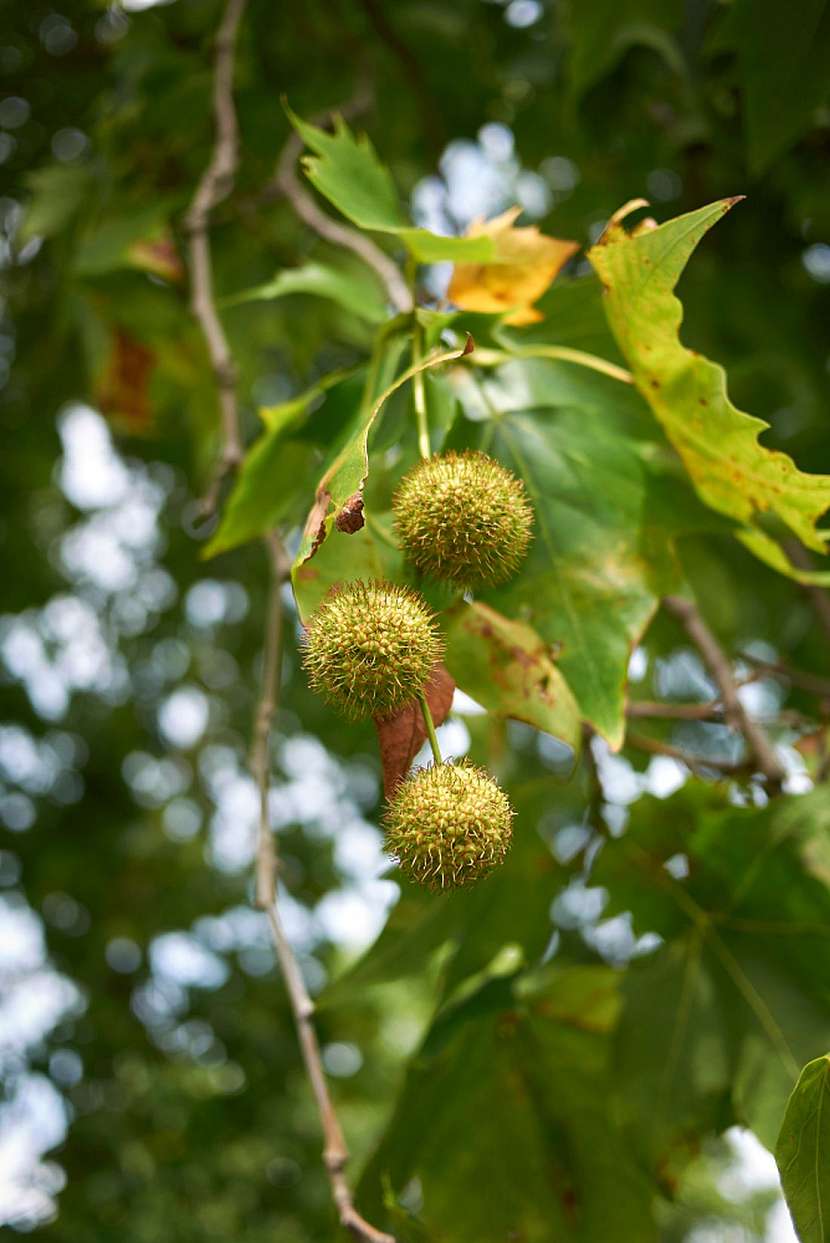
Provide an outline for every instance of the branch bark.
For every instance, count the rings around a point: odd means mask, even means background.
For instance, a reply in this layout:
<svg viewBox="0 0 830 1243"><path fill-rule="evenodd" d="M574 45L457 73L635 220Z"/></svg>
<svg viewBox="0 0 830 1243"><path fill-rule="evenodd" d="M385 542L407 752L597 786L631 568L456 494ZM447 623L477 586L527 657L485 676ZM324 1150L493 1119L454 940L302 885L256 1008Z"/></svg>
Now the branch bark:
<svg viewBox="0 0 830 1243"><path fill-rule="evenodd" d="M749 716L739 698L736 683L729 660L692 601L676 596L666 596L663 601L664 607L679 620L698 649L719 688L726 722L743 735L752 758L772 790L779 790L787 773L764 730Z"/></svg>
<svg viewBox="0 0 830 1243"><path fill-rule="evenodd" d="M290 573L290 562L278 534L274 532L266 538L271 565L271 584L268 607L262 689L256 715L250 765L258 787L260 809L256 858L255 887L256 905L266 914L277 958L288 994L304 1064L317 1107L324 1139L323 1159L340 1224L362 1243L395 1243L394 1238L371 1225L356 1209L344 1173L349 1155L344 1136L330 1096L321 1059L319 1043L313 1022L314 1006L305 986L300 968L280 920L277 895L277 860L274 835L271 830L268 805L270 733L279 698L282 657L283 617L281 590Z"/></svg>
<svg viewBox="0 0 830 1243"><path fill-rule="evenodd" d="M751 762L735 763L713 759L700 755L694 755L681 748L647 736L628 732L625 741L626 745L651 754L667 756L682 762L692 771L699 774L704 773L706 769L713 770L725 776L736 776L747 773L752 766Z"/></svg>
<svg viewBox="0 0 830 1243"><path fill-rule="evenodd" d="M199 182L184 221L188 242L192 311L201 329L208 351L218 391L221 419L222 447L210 485L201 505L202 515L209 516L215 508L221 485L226 475L236 469L242 457L236 389L237 372L215 303L209 233L210 218L213 210L231 191L238 165L238 129L233 100L233 77L237 35L247 0L229 0L216 37L213 82L214 144L210 160Z"/></svg>

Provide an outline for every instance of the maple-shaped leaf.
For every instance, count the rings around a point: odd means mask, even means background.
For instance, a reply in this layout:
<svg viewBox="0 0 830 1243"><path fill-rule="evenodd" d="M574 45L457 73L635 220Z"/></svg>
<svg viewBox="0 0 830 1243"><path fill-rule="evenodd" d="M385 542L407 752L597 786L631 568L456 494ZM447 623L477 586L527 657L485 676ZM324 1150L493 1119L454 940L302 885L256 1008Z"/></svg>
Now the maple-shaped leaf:
<svg viewBox="0 0 830 1243"><path fill-rule="evenodd" d="M488 221L473 221L468 230L467 237L485 237L493 240L494 256L484 263L456 263L448 292L449 300L465 310L492 313L512 309L504 322L515 326L537 322L544 317L533 305L546 291L566 262L579 248L577 243L546 236L535 227L515 227L514 223L521 212L521 207L515 207Z"/></svg>
<svg viewBox="0 0 830 1243"><path fill-rule="evenodd" d="M739 200L725 199L655 227L629 233L622 227L620 211L588 256L605 289L604 305L609 325L631 369L635 383L678 452L701 499L713 509L745 524L738 536L752 552L774 568L803 580L823 581L830 576L821 572L810 575L791 566L781 547L762 525L773 517L787 526L807 547L825 553L825 539L815 525L830 505L830 476L802 473L787 454L765 448L758 439L769 424L737 409L728 397L724 368L683 345L678 335L684 310L673 292L688 260L702 236Z"/></svg>

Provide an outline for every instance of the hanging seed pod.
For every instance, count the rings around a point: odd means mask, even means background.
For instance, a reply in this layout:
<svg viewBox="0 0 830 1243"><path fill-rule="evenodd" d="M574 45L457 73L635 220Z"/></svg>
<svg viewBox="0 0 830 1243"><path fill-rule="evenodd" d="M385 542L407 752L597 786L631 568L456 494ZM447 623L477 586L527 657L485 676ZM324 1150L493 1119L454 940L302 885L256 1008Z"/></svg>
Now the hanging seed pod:
<svg viewBox="0 0 830 1243"><path fill-rule="evenodd" d="M441 659L443 647L435 617L422 597L412 590L389 583L356 581L342 585L328 594L312 618L305 639L303 662L313 690L351 719L388 715L404 706L423 688L435 664Z"/></svg>
<svg viewBox="0 0 830 1243"><path fill-rule="evenodd" d="M431 766L417 771L398 786L388 806L385 822L386 836L385 849L397 860L402 871L409 878L434 890L465 886L482 878L503 862L511 841L513 810L506 795L486 771L466 761Z"/></svg>

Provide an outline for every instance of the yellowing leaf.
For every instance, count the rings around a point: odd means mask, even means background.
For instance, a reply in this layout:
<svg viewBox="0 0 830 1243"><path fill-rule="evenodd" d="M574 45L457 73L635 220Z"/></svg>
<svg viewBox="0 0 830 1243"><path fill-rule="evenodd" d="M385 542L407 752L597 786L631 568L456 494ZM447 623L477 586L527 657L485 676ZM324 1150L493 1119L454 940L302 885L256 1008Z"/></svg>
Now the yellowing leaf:
<svg viewBox="0 0 830 1243"><path fill-rule="evenodd" d="M464 310L492 313L515 308L504 322L515 325L528 324L544 318L532 305L543 295L565 263L578 248L577 243L545 236L535 227L514 228L514 222L522 210L518 207L513 207L501 215L485 222L475 222L470 226L467 237L488 237L494 242L494 258L486 263L456 263L448 292L449 299Z"/></svg>
<svg viewBox="0 0 830 1243"><path fill-rule="evenodd" d="M775 515L808 547L824 553L826 541L815 525L830 505L830 476L802 473L786 454L765 448L758 439L768 424L737 409L728 398L724 368L684 346L679 336L683 308L673 292L688 259L702 236L737 200L728 198L648 230L629 235L616 217L588 256L605 288L604 304L609 324L634 376L635 383L682 459L701 499L712 508L746 524L738 536L762 560L795 578L821 580L820 576L794 570L760 520L765 513Z"/></svg>

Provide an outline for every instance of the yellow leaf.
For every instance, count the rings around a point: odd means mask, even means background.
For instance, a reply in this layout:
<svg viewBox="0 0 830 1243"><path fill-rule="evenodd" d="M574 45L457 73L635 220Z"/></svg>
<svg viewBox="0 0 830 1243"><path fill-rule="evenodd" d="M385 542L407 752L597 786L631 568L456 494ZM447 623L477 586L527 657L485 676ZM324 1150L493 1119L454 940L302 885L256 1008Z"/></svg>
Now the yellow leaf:
<svg viewBox="0 0 830 1243"><path fill-rule="evenodd" d="M545 292L565 263L578 249L577 243L545 236L535 227L513 228L522 208L515 207L488 221L474 221L468 230L468 237L487 236L495 243L495 258L487 264L456 264L448 292L449 299L462 309L481 312L497 312L515 308L504 322L516 325L532 323L544 318L533 305Z"/></svg>

